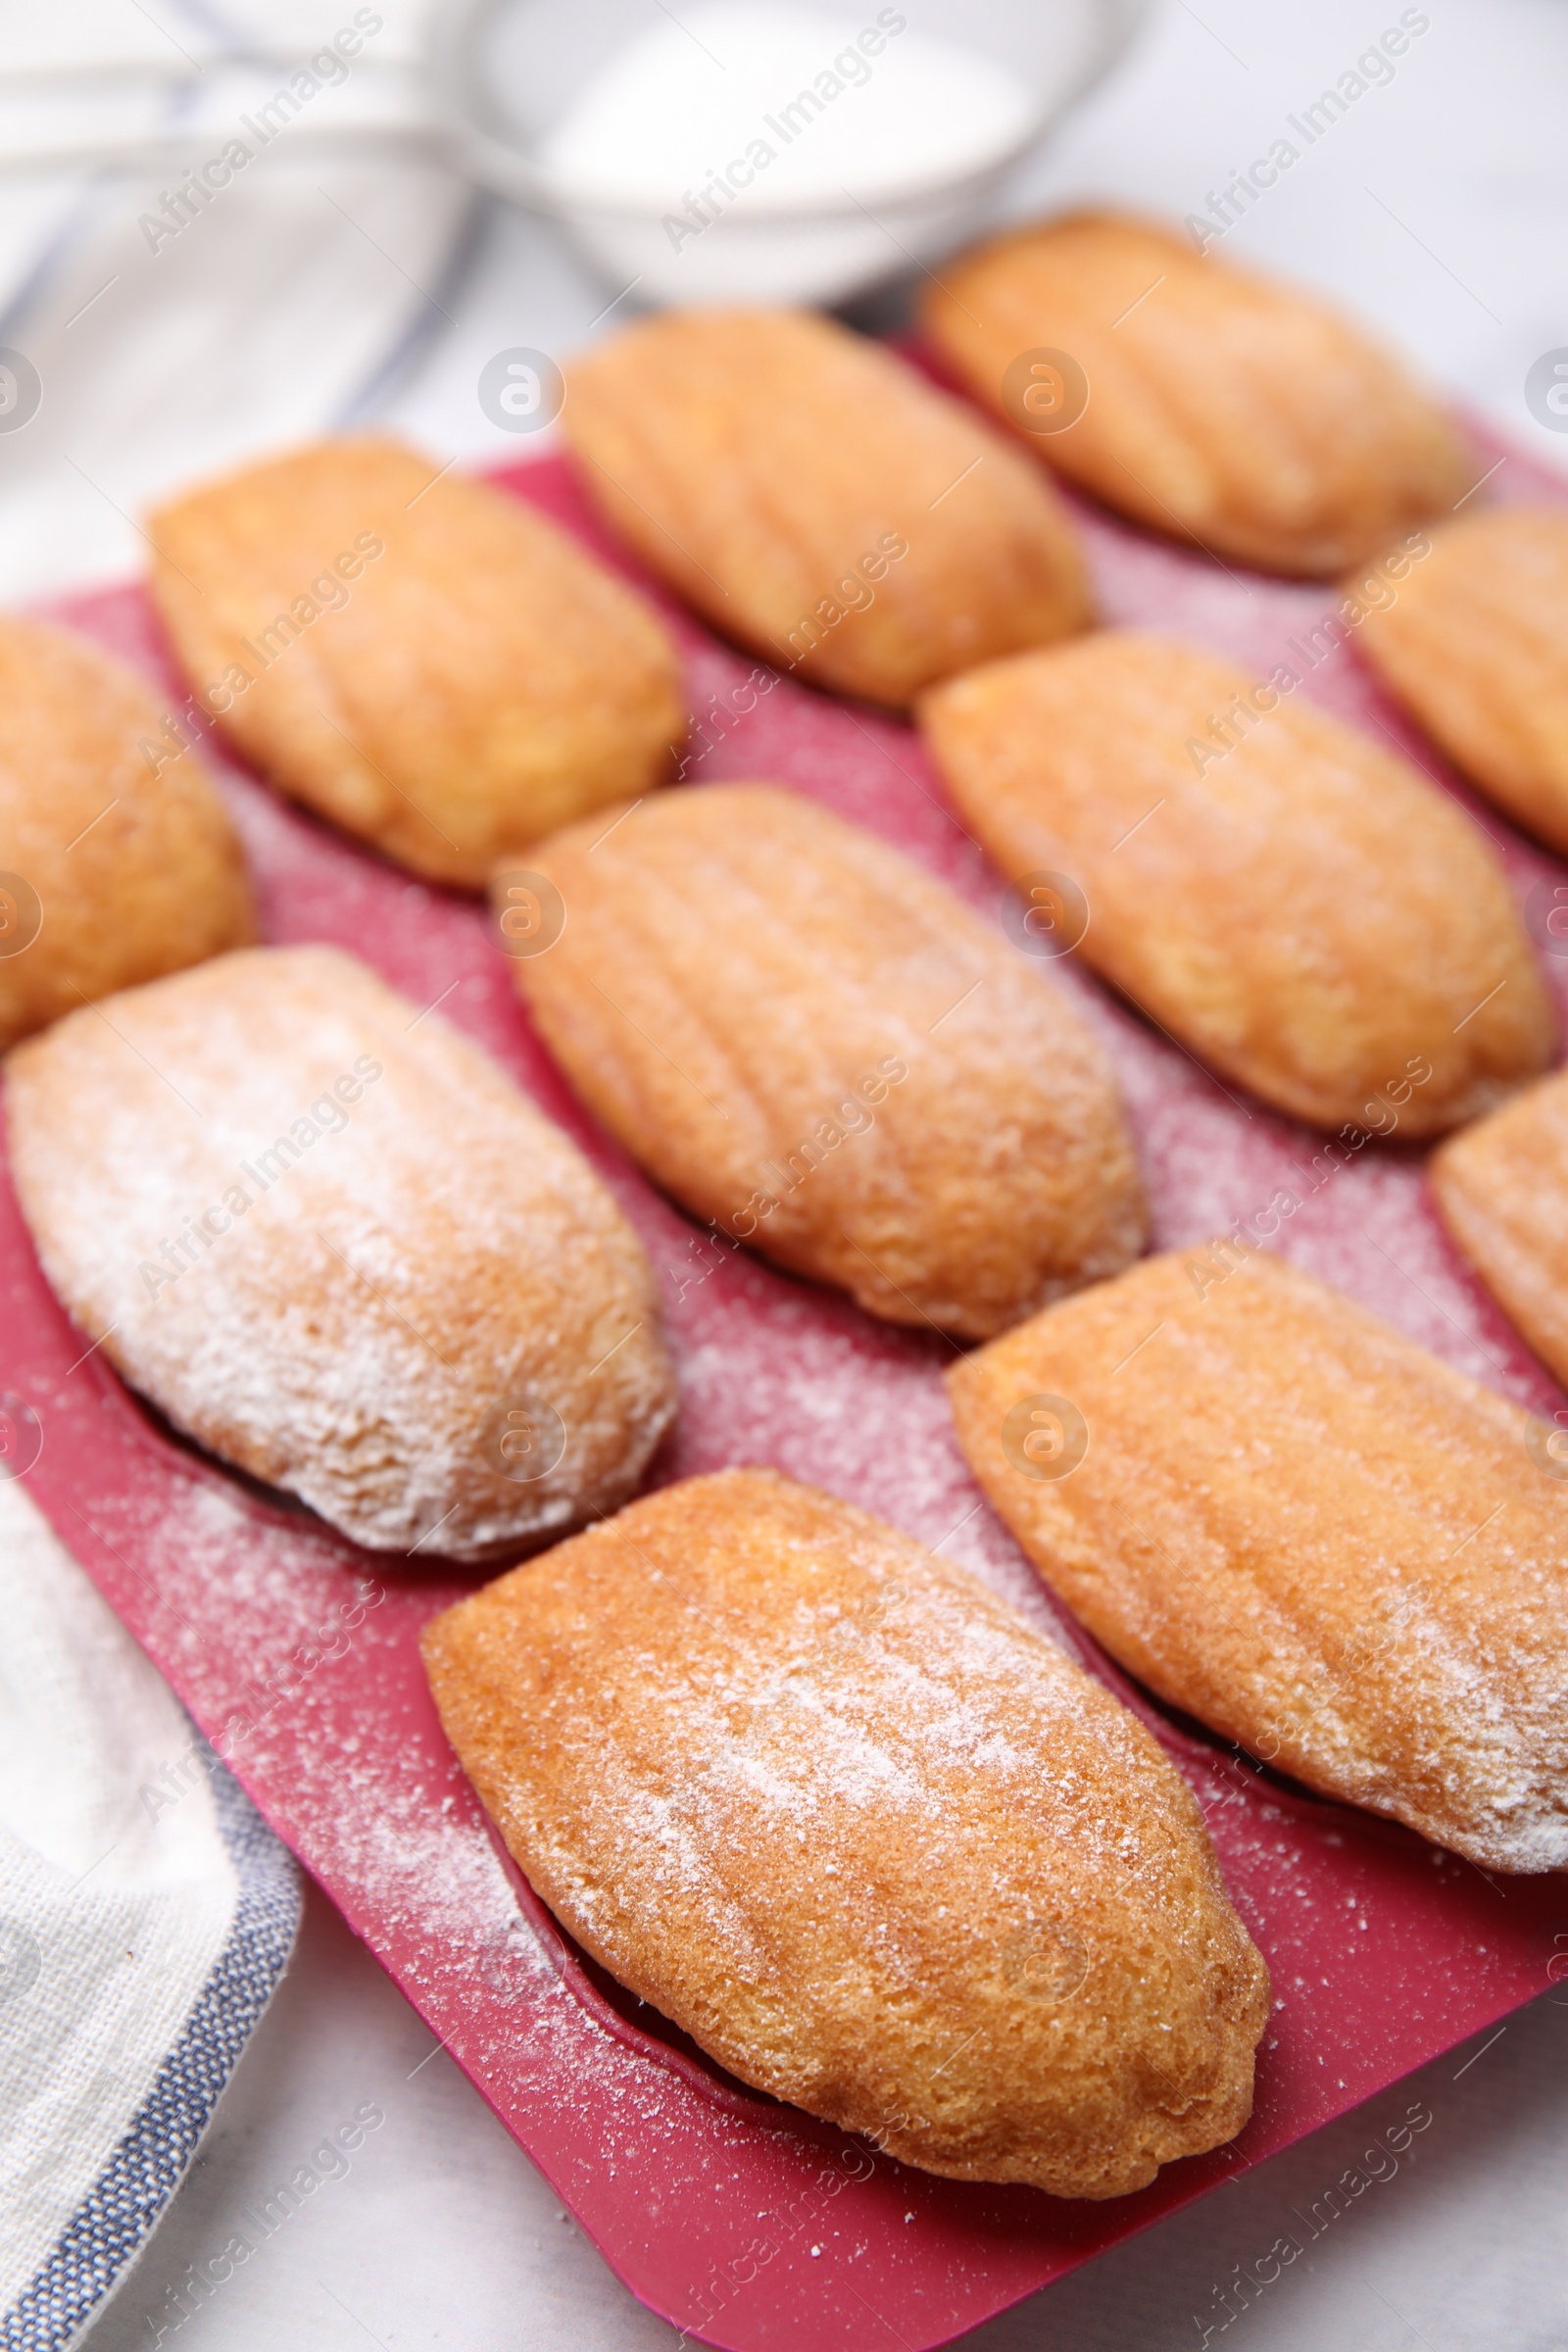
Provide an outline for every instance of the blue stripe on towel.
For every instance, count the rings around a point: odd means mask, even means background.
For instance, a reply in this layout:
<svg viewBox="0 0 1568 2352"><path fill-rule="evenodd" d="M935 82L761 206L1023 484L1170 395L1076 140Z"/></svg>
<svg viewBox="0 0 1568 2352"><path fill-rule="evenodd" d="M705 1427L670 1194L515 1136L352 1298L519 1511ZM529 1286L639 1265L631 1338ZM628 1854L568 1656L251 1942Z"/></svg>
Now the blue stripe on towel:
<svg viewBox="0 0 1568 2352"><path fill-rule="evenodd" d="M0 2323L0 2352L62 2352L138 2254L186 2169L238 2058L282 1976L297 1933L302 1905L301 1882L293 1861L229 1774L198 1739L208 1766L220 1832L240 1884L228 1939L137 2116L63 2233L53 2253Z"/></svg>

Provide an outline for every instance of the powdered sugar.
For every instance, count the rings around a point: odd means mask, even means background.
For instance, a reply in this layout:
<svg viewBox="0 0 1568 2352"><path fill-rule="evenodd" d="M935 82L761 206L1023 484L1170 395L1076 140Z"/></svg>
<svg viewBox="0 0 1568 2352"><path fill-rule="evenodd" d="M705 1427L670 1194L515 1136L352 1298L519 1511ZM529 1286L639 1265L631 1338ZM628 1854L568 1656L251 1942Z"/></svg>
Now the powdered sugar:
<svg viewBox="0 0 1568 2352"><path fill-rule="evenodd" d="M75 1016L20 1055L12 1077L12 1152L21 1191L56 1286L89 1333L176 1422L253 1473L289 1487L368 1544L402 1550L433 1539L460 1555L576 1520L626 1493L668 1418L668 1387L651 1288L631 1237L576 1154L472 1048L331 950L302 949L235 956ZM492 1442L492 1422L514 1399L541 1468L521 1479Z"/></svg>
<svg viewBox="0 0 1568 2352"><path fill-rule="evenodd" d="M759 2105L747 2125L616 2042L519 1963L527 1993L510 2000L488 1983L482 1958L505 1889L484 1860L477 1813L434 1725L413 1644L423 1620L463 1590L423 1552L395 1577L305 1517L277 1522L117 1436L89 1391L99 1356L66 1379L89 1338L53 1332L24 1243L11 1236L10 1296L25 1305L7 1361L45 1411L45 1449L32 1482L66 1535L209 1727L220 1727L251 1680L259 1690L370 1575L387 1595L233 1753L243 1778L641 2291L688 2318L701 2286L765 2228L781 2249L753 2293L816 2318L820 2264L776 2222L820 2163L798 2119ZM646 1242L661 1280L682 1385L683 1412L657 1477L762 1459L843 1494L976 1569L1047 1629L1054 1621L1037 1580L981 1500L954 1446L939 1376L955 1351L929 1334L900 1334L734 1251L709 1279L690 1283L692 1227L592 1128L538 1047L477 911L353 850L251 781L220 770L253 862L269 938L333 938L477 1039L580 1144ZM1473 1870L1391 1826L1299 1796L1199 1743L1131 1692L1200 1793L1234 1899L1268 1956L1284 2005L1260 2063L1258 2115L1235 2154L1235 2170L1336 2114L1541 1986L1561 1886L1512 1883L1505 1900ZM1372 1145L1286 1220L1272 1243L1490 1385L1539 1407L1561 1399L1447 1249L1426 1201L1420 1165L1397 1146ZM853 2199L862 2287L913 2341L930 2309L966 2328L1192 2190L1184 2168L1129 2210L1004 2203L1014 2220L977 2233L969 2200L881 2160ZM1209 1077L1069 964L1051 968L1108 1047L1129 1102L1162 1244L1198 1242L1260 1208L1317 1143L1250 1102L1232 1103ZM692 773L775 777L874 826L994 916L1001 888L947 812L908 729L781 683ZM1318 591L1237 578L1085 513L1102 612L1115 621L1180 627L1259 673L1323 606ZM1301 691L1395 739L1436 774L1437 764L1343 650ZM128 659L158 667L141 605L126 594L78 616ZM679 617L695 710L751 670ZM530 468L527 491L604 548L560 467ZM1555 869L1486 815L1522 892ZM470 1911L470 1929L443 1901L443 1885ZM73 1503L115 1548L98 1548Z"/></svg>

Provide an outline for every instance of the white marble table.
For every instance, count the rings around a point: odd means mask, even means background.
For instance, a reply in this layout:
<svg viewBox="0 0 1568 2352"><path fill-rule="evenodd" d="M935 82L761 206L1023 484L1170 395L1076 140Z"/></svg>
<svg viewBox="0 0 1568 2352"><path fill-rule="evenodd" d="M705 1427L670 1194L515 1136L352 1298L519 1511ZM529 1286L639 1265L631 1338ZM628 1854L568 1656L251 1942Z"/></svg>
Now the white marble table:
<svg viewBox="0 0 1568 2352"><path fill-rule="evenodd" d="M221 2249L240 2207L266 2193L364 2101L385 2111L343 2179L330 2181L179 2331L183 2352L335 2352L369 2341L400 2352L438 2347L630 2352L674 2338L622 2290L431 2036L320 1897L313 1895L294 1968L229 2089L200 2159L133 2277L85 2339L92 2352L126 2352L154 2341L147 2318L189 2263ZM993 2352L1061 2344L1086 2352L1165 2352L1223 2340L1266 2352L1568 2350L1568 1984L1479 2041L969 2338ZM1390 83L1367 90L1227 235L1224 246L1328 287L1524 446L1568 466L1568 436L1547 432L1527 414L1522 381L1540 353L1568 343L1568 9L1546 0L1435 0ZM1024 191L1034 201L1114 197L1181 216L1199 210L1402 14L1395 0L1169 0L1142 50L1077 120ZM446 456L514 456L519 445L485 419L474 391L482 364L507 346L566 350L587 332L606 295L546 227L497 209L484 217L466 274L442 290L409 369L365 406ZM1220 2294L1415 2096L1434 2117L1394 2177L1375 2185L1228 2327ZM128 557L106 518L102 544L82 543L82 572L124 569Z"/></svg>

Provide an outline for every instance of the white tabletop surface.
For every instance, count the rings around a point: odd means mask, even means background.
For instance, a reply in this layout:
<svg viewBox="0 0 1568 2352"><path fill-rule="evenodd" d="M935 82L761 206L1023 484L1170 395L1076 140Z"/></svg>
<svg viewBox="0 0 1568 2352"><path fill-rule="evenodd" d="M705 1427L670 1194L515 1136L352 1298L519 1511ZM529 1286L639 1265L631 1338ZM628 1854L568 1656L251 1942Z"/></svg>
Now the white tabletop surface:
<svg viewBox="0 0 1568 2352"><path fill-rule="evenodd" d="M674 2339L623 2290L368 1954L314 1892L290 1976L241 2064L196 2165L135 2273L85 2339L92 2352L127 2352L156 2340L149 2319L189 2265L221 2249L240 2207L267 2192L366 2099L386 2111L344 2178L327 2183L177 2332L187 2352L335 2352L351 2346L619 2352ZM1223 2341L1268 2352L1568 2350L1568 1984L1478 2041L966 2339L993 2352L1060 2345L1081 2352L1162 2352ZM1390 84L1369 90L1226 237L1224 251L1269 263L1333 292L1526 448L1568 466L1568 442L1531 418L1522 387L1532 362L1568 341L1568 8L1551 0L1435 0ZM1395 0L1167 0L1145 43L1031 170L1016 206L1111 196L1181 216L1198 210L1402 14ZM546 225L495 206L481 215L465 269L443 281L404 371L362 405L447 457L515 457L520 445L488 422L475 398L478 370L496 351L522 345L563 352L586 336L608 294ZM1392 2178L1379 2182L1228 2326L1220 2295L1415 2096L1434 2118ZM84 577L128 568L129 525L122 547L85 543L69 569Z"/></svg>

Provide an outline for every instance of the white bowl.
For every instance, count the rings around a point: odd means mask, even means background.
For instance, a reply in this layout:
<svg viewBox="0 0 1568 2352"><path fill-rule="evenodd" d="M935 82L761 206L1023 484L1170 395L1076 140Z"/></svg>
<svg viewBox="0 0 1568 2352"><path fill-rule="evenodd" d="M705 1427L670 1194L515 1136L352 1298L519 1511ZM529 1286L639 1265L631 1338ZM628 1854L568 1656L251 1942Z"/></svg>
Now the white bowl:
<svg viewBox="0 0 1568 2352"><path fill-rule="evenodd" d="M657 0L460 0L433 27L432 97L458 164L483 186L558 218L609 282L650 304L843 301L949 251L981 221L999 188L1070 105L1117 63L1152 11L1147 0L899 0L910 28L962 45L999 64L1024 84L1034 102L1024 125L1003 151L962 172L912 172L823 195L759 182L698 234L672 241L667 207L565 174L541 153L550 133L611 54L671 18ZM839 2L834 9L850 38L877 10Z"/></svg>

